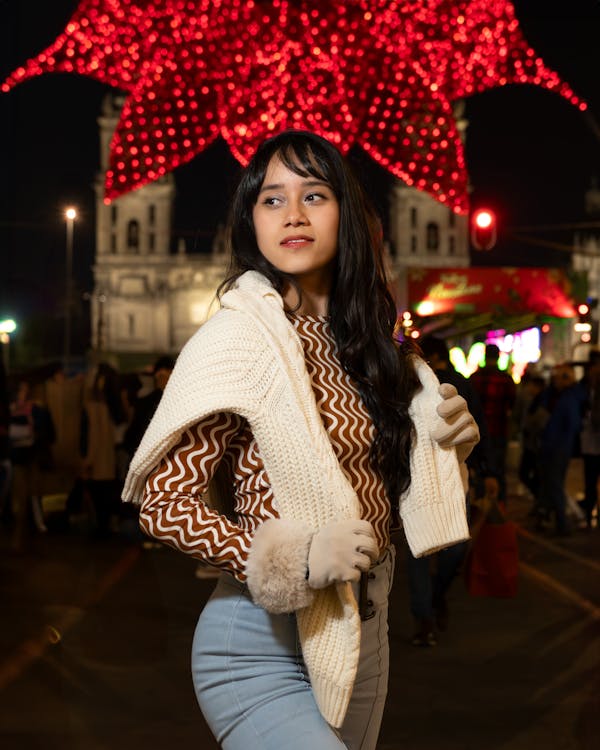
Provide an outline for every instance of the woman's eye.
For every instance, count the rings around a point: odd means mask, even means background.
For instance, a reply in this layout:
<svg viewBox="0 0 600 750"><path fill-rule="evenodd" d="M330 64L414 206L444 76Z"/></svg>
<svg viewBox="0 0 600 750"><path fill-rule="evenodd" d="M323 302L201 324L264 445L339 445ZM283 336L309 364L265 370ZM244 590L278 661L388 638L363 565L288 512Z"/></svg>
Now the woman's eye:
<svg viewBox="0 0 600 750"><path fill-rule="evenodd" d="M324 195L320 193L311 193L306 196L305 200L308 202L314 202L324 198Z"/></svg>
<svg viewBox="0 0 600 750"><path fill-rule="evenodd" d="M266 197L263 201L263 204L269 206L274 206L279 205L280 201L280 199L276 197L272 196L268 196L270 197Z"/></svg>

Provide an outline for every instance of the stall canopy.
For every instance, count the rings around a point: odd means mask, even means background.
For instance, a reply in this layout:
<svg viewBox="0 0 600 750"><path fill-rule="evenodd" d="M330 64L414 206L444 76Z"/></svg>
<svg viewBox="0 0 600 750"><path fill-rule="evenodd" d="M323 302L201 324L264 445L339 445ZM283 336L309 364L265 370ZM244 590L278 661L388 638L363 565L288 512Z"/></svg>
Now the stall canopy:
<svg viewBox="0 0 600 750"><path fill-rule="evenodd" d="M407 290L410 307L422 321L424 328L449 328L456 334L486 328L502 326L514 330L530 326L545 317L570 318L576 316L573 285L567 275L562 269L536 268L481 267L477 268L452 268L448 269L414 268L407 270Z"/></svg>

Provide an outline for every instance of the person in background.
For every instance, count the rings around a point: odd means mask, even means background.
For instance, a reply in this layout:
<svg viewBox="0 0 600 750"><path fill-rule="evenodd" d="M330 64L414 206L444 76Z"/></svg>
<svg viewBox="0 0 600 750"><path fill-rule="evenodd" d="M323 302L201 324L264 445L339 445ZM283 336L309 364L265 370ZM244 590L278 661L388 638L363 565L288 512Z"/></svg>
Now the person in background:
<svg viewBox="0 0 600 750"><path fill-rule="evenodd" d="M10 415L10 402L5 368L3 359L0 356L0 523L7 520L8 510L8 501L12 470L11 455L11 447L9 435Z"/></svg>
<svg viewBox="0 0 600 750"><path fill-rule="evenodd" d="M49 365L44 376L44 398L51 415L56 433L56 437L53 447L54 468L52 474L51 493L70 493L77 481L80 467L79 460L80 437L84 390L84 377L80 374L67 378L62 364L56 362Z"/></svg>
<svg viewBox="0 0 600 750"><path fill-rule="evenodd" d="M541 434L547 418L545 411L539 409L541 396L546 386L546 382L542 376L525 373L519 387L519 418L514 428L521 444L521 455L518 470L519 480L530 494L532 501L531 515L535 515L538 503L540 488L540 469L538 461Z"/></svg>
<svg viewBox="0 0 600 750"><path fill-rule="evenodd" d="M40 388L34 389L29 379L21 379L18 384L16 396L10 405L9 435L11 446L12 477L11 492L12 507L15 520L13 539L13 547L17 550L23 550L26 541L30 514L37 532L43 533L47 531L42 506L43 482L43 473L50 470L52 466L51 446L55 438L54 426L49 412L42 400Z"/></svg>
<svg viewBox="0 0 600 750"><path fill-rule="evenodd" d="M175 362L173 358L165 355L158 358L154 363L152 370L153 387L150 393L134 399L131 409L131 418L125 430L120 446L127 469L156 410L173 369ZM139 518L139 508L126 503L121 510L121 516L129 523L135 521L138 536L140 533L138 520ZM143 548L147 550L160 549L163 545L145 536L142 542Z"/></svg>
<svg viewBox="0 0 600 750"><path fill-rule="evenodd" d="M130 466L123 498L141 504L140 521L146 533L223 571L200 616L192 645L192 674L198 701L217 742L230 750L245 750L250 746L294 750L375 750L385 701L388 669L387 603L394 565L389 528L391 509L400 507L406 533L417 555L462 541L468 536L460 464L477 440L477 428L459 395L443 401L438 380L409 344L395 342L396 308L386 283L380 225L365 193L340 152L327 140L306 131L286 131L262 143L244 171L233 201L231 216L232 272L220 290L220 307L183 348L153 419ZM231 513L223 514L206 504L208 485L222 466L229 477ZM453 417L448 424L436 410L444 406Z"/></svg>
<svg viewBox="0 0 600 750"><path fill-rule="evenodd" d="M567 501L565 489L565 483L567 471L581 427L582 401L581 389L577 387L574 369L570 364L561 364L553 368L550 385L543 391L540 400L540 409L545 410L547 417L541 433L538 459L540 482L538 530L543 529L543 523L553 515L556 533L560 536L568 536L571 530L567 520Z"/></svg>
<svg viewBox="0 0 600 750"><path fill-rule="evenodd" d="M131 447L127 448L124 444L125 435L131 424L135 411L135 406L143 387L142 381L138 373L134 372L120 374L119 379L119 384L124 421L119 425L117 433L117 475L120 482L124 482L132 455L131 451Z"/></svg>
<svg viewBox="0 0 600 750"><path fill-rule="evenodd" d="M133 404L133 411L131 419L123 437L122 446L131 460L136 451L161 399L165 387L172 372L175 361L171 356L161 356L155 362L152 369L153 387L152 391L144 396L136 398Z"/></svg>
<svg viewBox="0 0 600 750"><path fill-rule="evenodd" d="M495 344L487 344L485 348L485 365L477 370L470 378L472 385L479 397L483 409L488 437L490 469L499 481L498 500L502 502L506 502L506 461L508 446L510 417L516 395L516 386L509 374L499 369L498 365L500 350Z"/></svg>
<svg viewBox="0 0 600 750"><path fill-rule="evenodd" d="M119 508L118 501L119 486L117 480L116 446L118 425L124 420L117 371L107 363L103 362L98 365L92 384L85 396L82 423L82 462L81 475L90 498L95 515L95 526L93 534L96 538L104 538L109 536L113 530L111 524L113 517Z"/></svg>
<svg viewBox="0 0 600 750"><path fill-rule="evenodd" d="M447 597L451 585L458 573L466 555L468 543L464 542L439 551L429 556L415 557L407 546L407 565L410 607L416 626L412 641L414 646L429 647L437 645L437 631L445 631L448 625L449 612ZM428 336L420 340L419 344L424 357L435 373L440 383L450 383L464 399L479 428L480 440L467 459L471 487L479 498L483 495L496 496L498 491L498 482L489 468L487 433L484 416L478 396L467 379L455 370L450 360L448 347L444 339Z"/></svg>
<svg viewBox="0 0 600 750"><path fill-rule="evenodd" d="M589 359L584 376L579 382L579 387L584 408L580 441L581 454L583 462L585 495L579 506L584 511L586 528L591 529L594 509L598 509L598 481L600 477L600 351L592 350L589 355ZM597 523L600 529L600 519Z"/></svg>

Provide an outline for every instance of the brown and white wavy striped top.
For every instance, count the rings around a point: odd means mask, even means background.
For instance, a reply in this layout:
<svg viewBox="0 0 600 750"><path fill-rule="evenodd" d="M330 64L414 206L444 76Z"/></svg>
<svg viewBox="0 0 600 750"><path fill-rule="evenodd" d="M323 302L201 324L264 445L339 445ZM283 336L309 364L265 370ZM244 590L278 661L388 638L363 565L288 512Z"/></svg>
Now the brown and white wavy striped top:
<svg viewBox="0 0 600 750"><path fill-rule="evenodd" d="M207 418L185 432L178 443L164 458L148 478L139 521L147 533L194 557L210 562L244 580L245 563L254 530L265 520L278 517L277 505L254 438L246 421L236 414L220 413ZM363 518L372 522L381 551L389 544L389 506L383 485L369 464L369 451L373 430L371 420L353 382L340 365L327 318L311 316L292 316L291 320L301 340L317 406L341 468L359 498ZM206 506L201 499L218 465L223 460L233 480L236 522L232 522Z"/></svg>

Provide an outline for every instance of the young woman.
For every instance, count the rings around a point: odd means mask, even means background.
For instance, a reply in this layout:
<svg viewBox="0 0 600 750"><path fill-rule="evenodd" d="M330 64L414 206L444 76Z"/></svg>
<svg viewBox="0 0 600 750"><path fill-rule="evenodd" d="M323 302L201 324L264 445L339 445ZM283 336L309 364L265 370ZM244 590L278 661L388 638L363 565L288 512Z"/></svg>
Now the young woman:
<svg viewBox="0 0 600 750"><path fill-rule="evenodd" d="M463 402L450 387L443 402L435 376L411 351L393 340L396 312L384 275L380 223L339 151L324 139L303 131L287 131L263 143L243 174L232 204L231 233L234 271L221 290L221 309L199 330L182 351L155 416L133 460L123 498L142 503L140 521L145 532L224 571L200 618L193 643L192 670L198 701L210 727L224 749L375 749L387 688L387 601L394 563L388 531L393 510L398 509L413 553L420 555L467 539L463 488L455 443L465 456L477 439L477 430ZM207 503L208 486L219 468L219 484L230 488L231 508L228 515Z"/></svg>

